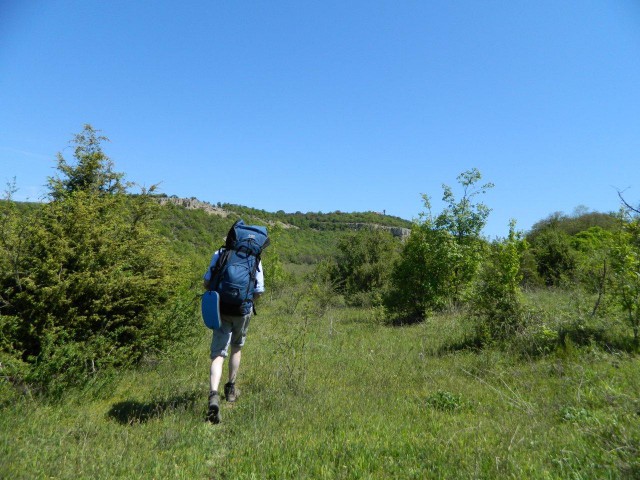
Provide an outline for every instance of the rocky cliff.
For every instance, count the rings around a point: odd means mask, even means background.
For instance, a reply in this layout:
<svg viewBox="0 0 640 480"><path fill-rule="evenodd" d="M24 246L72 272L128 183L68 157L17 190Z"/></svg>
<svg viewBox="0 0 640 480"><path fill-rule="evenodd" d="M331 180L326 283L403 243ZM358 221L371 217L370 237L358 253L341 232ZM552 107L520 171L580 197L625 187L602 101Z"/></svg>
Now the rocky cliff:
<svg viewBox="0 0 640 480"><path fill-rule="evenodd" d="M200 209L205 211L210 214L225 217L229 216L229 212L219 207L213 205L207 202L201 201L193 197L191 198L165 197L157 197L158 202L162 205L169 203L183 207L187 209Z"/></svg>

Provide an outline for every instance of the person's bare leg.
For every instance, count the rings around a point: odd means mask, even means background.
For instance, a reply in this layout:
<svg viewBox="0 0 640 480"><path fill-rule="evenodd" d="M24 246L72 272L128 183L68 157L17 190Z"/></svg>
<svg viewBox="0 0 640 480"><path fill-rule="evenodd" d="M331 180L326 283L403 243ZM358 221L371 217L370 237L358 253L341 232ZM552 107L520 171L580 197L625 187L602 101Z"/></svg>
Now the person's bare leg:
<svg viewBox="0 0 640 480"><path fill-rule="evenodd" d="M218 389L222 374L224 359L222 356L218 356L212 360L210 370L210 386L208 418L209 421L216 424L220 422L219 407L219 398Z"/></svg>
<svg viewBox="0 0 640 480"><path fill-rule="evenodd" d="M229 362L229 383L235 383L236 377L239 369L241 358L241 348L233 346L231 346L231 352Z"/></svg>
<svg viewBox="0 0 640 480"><path fill-rule="evenodd" d="M229 382L225 386L225 397L228 402L235 402L240 392L235 388L235 383L240 364L241 358L241 348L232 346L229 361Z"/></svg>
<svg viewBox="0 0 640 480"><path fill-rule="evenodd" d="M212 360L210 370L210 391L218 391L219 384L221 380L222 374L223 369L224 357L218 356Z"/></svg>

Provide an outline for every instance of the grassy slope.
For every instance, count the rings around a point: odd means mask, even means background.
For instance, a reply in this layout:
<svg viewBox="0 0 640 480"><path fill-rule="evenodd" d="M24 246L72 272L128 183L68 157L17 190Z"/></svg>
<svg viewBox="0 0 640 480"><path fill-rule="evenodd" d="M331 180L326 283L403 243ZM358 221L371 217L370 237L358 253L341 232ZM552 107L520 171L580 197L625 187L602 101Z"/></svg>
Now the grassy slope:
<svg viewBox="0 0 640 480"><path fill-rule="evenodd" d="M442 352L444 347L462 342L469 327L460 316L440 316L423 324L398 328L383 326L371 310L331 309L321 317L295 302L308 294L293 290L264 305L252 323L239 382L243 395L235 406L223 404L223 422L216 426L203 423L208 385L208 332L204 327L189 345L177 346L163 358L150 358L144 366L81 392L69 392L66 398L55 404L26 396L0 409L0 478L436 478L638 478L640 474L640 367L638 357L605 352L595 347L562 351L528 362L497 350ZM202 264L227 228L230 220L203 216L203 212L169 211L165 220L176 254L192 257L194 279L201 274ZM303 231L302 244L314 242L313 232ZM323 253L331 250L331 241L317 241ZM538 296L531 301L549 302Z"/></svg>
<svg viewBox="0 0 640 480"><path fill-rule="evenodd" d="M0 478L491 478L636 478L639 473L640 419L638 414L640 391L640 366L637 357L607 354L596 349L557 354L527 363L499 351L440 353L442 347L464 338L464 320L453 316L439 317L424 324L400 328L386 327L375 321L370 310L334 309L319 317L288 314L286 297L263 306L254 320L244 354L240 383L242 398L236 405L222 404L223 423L216 426L203 423L206 404L209 334L205 329L192 345L178 348L167 357L84 394L75 391L59 404L51 405L26 398L4 411L0 423Z"/></svg>
<svg viewBox="0 0 640 480"><path fill-rule="evenodd" d="M229 210L233 206L226 206L231 215L226 218L208 214L201 210L189 210L169 204L161 209L159 223L162 233L172 244L176 254L193 257L199 261L203 257L210 256L212 251L220 247L229 228L235 220L241 217L248 223L264 225L279 219L273 214L245 207L237 207L237 211ZM345 230L322 230L310 228L282 228L272 237L272 246L265 252L266 257L276 248L283 262L296 264L311 264L332 254L339 238L345 234ZM342 218L346 224L354 214L330 214L333 219ZM381 217L380 224L390 226L394 225L395 217Z"/></svg>

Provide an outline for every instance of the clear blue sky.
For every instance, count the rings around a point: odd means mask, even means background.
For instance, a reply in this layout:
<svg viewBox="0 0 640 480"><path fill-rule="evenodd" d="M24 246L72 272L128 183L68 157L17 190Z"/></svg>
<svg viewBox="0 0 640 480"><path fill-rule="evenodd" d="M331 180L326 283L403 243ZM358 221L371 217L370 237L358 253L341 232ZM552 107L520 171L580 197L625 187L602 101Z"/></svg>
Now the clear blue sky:
<svg viewBox="0 0 640 480"><path fill-rule="evenodd" d="M572 212L579 204L598 211L618 210L617 187L634 203L640 202L640 2L635 0L447 1L156 1L0 1L0 182L16 177L19 200L41 198L47 176L53 175L57 151L72 160L68 142L88 122L112 140L104 149L128 179L147 186L161 181L161 192L213 202L231 202L272 211L382 211L412 220L422 209L421 192L431 195L439 212L442 182L453 186L458 173L476 166L495 187L484 199L493 210L484 233L489 237L506 235L509 218L515 218L522 231L554 211Z"/></svg>

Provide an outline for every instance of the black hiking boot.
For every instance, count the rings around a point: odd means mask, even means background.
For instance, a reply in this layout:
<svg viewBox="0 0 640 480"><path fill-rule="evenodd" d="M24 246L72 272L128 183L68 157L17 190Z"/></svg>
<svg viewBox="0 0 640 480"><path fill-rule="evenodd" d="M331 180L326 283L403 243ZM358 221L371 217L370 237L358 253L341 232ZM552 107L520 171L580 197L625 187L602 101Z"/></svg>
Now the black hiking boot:
<svg viewBox="0 0 640 480"><path fill-rule="evenodd" d="M224 389L225 397L227 402L235 402L237 399L240 393L239 389L236 389L234 383L229 382L225 384Z"/></svg>
<svg viewBox="0 0 640 480"><path fill-rule="evenodd" d="M219 397L218 392L212 392L209 394L208 409L207 420L212 423L217 424L220 422L219 409L220 409L219 404Z"/></svg>

